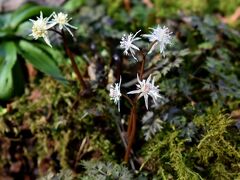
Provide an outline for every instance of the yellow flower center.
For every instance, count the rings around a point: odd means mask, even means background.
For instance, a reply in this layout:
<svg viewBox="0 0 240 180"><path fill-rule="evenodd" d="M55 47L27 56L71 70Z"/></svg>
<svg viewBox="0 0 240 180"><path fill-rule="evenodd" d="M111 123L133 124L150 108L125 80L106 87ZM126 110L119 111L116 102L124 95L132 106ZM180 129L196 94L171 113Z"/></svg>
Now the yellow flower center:
<svg viewBox="0 0 240 180"><path fill-rule="evenodd" d="M34 22L32 29L32 33L35 39L36 38L43 37L47 35L47 27L46 23L42 20L36 20L38 21Z"/></svg>
<svg viewBox="0 0 240 180"><path fill-rule="evenodd" d="M56 20L55 18L56 22L63 25L67 23L67 14L59 13L56 18Z"/></svg>

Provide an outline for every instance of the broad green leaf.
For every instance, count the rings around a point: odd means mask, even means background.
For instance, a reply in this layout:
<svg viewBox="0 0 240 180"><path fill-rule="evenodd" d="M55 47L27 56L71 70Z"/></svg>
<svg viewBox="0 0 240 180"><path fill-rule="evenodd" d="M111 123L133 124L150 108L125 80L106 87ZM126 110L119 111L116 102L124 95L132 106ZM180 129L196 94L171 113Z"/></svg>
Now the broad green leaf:
<svg viewBox="0 0 240 180"><path fill-rule="evenodd" d="M17 53L15 44L12 42L8 42L4 44L3 43L2 48L3 48L5 53L4 55L5 56L0 59L0 99L6 100L6 99L10 98L13 92L13 82L12 69L16 61L17 57Z"/></svg>
<svg viewBox="0 0 240 180"><path fill-rule="evenodd" d="M17 60L15 64L12 69L13 81L13 85L14 89L13 92L13 96L20 96L24 93L25 85L24 70L22 65L21 67L21 60Z"/></svg>
<svg viewBox="0 0 240 180"><path fill-rule="evenodd" d="M7 14L1 14L0 17L0 37L3 37L8 35L12 33L12 30L7 27L7 25L10 21L10 18L11 14L9 13Z"/></svg>
<svg viewBox="0 0 240 180"><path fill-rule="evenodd" d="M5 14L1 14L0 17L0 28L1 30L4 29L7 23L8 22L9 22L11 14L9 13Z"/></svg>
<svg viewBox="0 0 240 180"><path fill-rule="evenodd" d="M26 22L21 23L17 28L15 31L15 35L18 36L24 37L24 38L29 36L32 26L32 22L28 21L24 21Z"/></svg>
<svg viewBox="0 0 240 180"><path fill-rule="evenodd" d="M0 29L0 38L6 36L8 34L7 31Z"/></svg>
<svg viewBox="0 0 240 180"><path fill-rule="evenodd" d="M52 12L54 10L48 7L40 6L27 6L27 8L24 8L20 10L15 12L12 16L10 20L10 24L9 24L11 28L15 29L21 22L25 21L34 16L38 16L40 15L40 11L42 11L44 16L50 15ZM35 19L34 17L33 19Z"/></svg>
<svg viewBox="0 0 240 180"><path fill-rule="evenodd" d="M64 59L62 51L57 50L59 49L52 48L45 44L41 43L42 44L38 44L37 47L38 47L51 56L55 61L57 65L62 64L65 59Z"/></svg>
<svg viewBox="0 0 240 180"><path fill-rule="evenodd" d="M22 39L19 43L19 51L24 58L36 68L42 72L53 77L58 80L62 82L62 83L66 83L66 80L61 73L60 70L52 58L45 52L44 51L33 44L23 40Z"/></svg>

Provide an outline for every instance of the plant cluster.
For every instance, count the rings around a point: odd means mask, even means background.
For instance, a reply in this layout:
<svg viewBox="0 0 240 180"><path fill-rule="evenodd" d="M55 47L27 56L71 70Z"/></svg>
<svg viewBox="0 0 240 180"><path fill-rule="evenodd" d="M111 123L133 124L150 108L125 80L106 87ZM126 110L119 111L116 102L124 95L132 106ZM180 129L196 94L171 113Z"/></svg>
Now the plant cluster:
<svg viewBox="0 0 240 180"><path fill-rule="evenodd" d="M6 101L17 95L21 95L24 91L25 85L28 80L25 73L27 68L26 64L30 64L36 68L40 71L57 79L61 82L66 84L66 80L60 70L59 66L59 62L62 58L62 54L58 51L50 48L41 43L34 43L27 38L29 31L30 27L30 23L25 21L30 18L37 15L41 11L49 15L52 11L52 9L47 7L41 6L37 6L33 4L26 4L17 10L13 13L10 13L1 15L0 22L1 29L0 30L0 39L1 37L0 47L1 51L0 56L0 101Z"/></svg>
<svg viewBox="0 0 240 180"><path fill-rule="evenodd" d="M150 42L149 49L147 51L143 48L140 49L136 44L141 38L137 36L140 30L133 35L131 32L129 35L123 35L120 42L120 48L124 49L124 55L131 55L134 61L138 62L141 57L141 65L137 73L137 89L126 93L129 94L138 94L132 101L127 95L122 93L120 89L122 79L120 75L120 82L110 86L110 99L114 101L114 103L118 105L118 109L120 112L120 96L126 98L131 105L131 109L128 122L127 137L127 141L122 143L127 145L124 159L127 163L129 160L130 153L132 150L132 146L136 132L137 112L137 106L138 100L143 96L145 104L147 111L149 106L148 100L150 95L156 106L163 98L163 96L159 94L159 87L155 85L155 80L151 78L152 74L149 75L147 79L143 79L145 75L145 63L147 59L147 55L152 53L157 46L159 46L160 52L164 58L165 54L165 49L167 45L171 44L172 37L171 36L172 32L166 27L160 27L159 25L155 28L149 28L153 31L149 34L145 34L141 36L148 38ZM153 135L161 129L159 124L154 124L155 120L150 126L152 126L150 130ZM146 139L149 139L149 134Z"/></svg>
<svg viewBox="0 0 240 180"><path fill-rule="evenodd" d="M78 27L75 32L69 31L71 27L67 14L61 13L51 13L56 10L45 11L43 7L28 5L17 11L19 15L14 16L22 19L19 27L24 25L24 35L9 34L7 22L2 31L3 47L0 60L0 68L7 64L14 78L16 71L8 64L11 54L6 52L12 47L3 43L10 41L17 48L16 62L23 58L45 73L54 77L62 82L67 82L67 86L41 74L30 81L23 96L5 106L0 106L0 154L0 173L4 178L15 177L22 179L42 177L50 179L93 178L113 179L123 177L127 179L239 179L239 151L240 137L239 130L240 64L238 60L240 56L238 49L240 36L239 32L219 22L209 15L202 17L181 15L163 22L166 26L155 26L156 20L151 14L153 9L144 10L134 0L128 13L123 7L120 11L109 10L122 4L117 1L107 8L108 1L100 5L90 0L77 6L71 6L72 0L62 7L72 12L72 24ZM79 88L75 80L80 81L82 93L79 94ZM81 82L78 72L86 85L86 89ZM44 38L48 44L56 46L52 48L44 42ZM123 160L125 150L125 163L120 165ZM148 34L148 27L154 27ZM32 41L32 37L37 39L41 41ZM63 44L65 51L61 52ZM26 9L31 12L25 14ZM113 107L114 102L118 108Z"/></svg>

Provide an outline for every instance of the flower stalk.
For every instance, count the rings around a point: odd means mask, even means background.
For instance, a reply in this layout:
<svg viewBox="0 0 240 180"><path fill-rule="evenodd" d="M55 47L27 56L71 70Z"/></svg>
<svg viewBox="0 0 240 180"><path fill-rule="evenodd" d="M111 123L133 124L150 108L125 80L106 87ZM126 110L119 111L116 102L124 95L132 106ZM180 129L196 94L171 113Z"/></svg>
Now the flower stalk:
<svg viewBox="0 0 240 180"><path fill-rule="evenodd" d="M85 82L77 65L73 54L69 48L67 42L65 34L63 30L62 29L62 33L61 31L64 47L65 51L68 56L70 60L74 71L80 83L84 90L88 90L88 87Z"/></svg>
<svg viewBox="0 0 240 180"><path fill-rule="evenodd" d="M125 153L124 160L127 163L129 160L130 154L134 140L134 139L136 132L136 104L138 99L137 95L134 100L131 105L132 105L129 121L128 119L128 128L127 133L128 141L127 148ZM146 54L141 50L140 49L141 56L142 54L142 59L140 71L140 80L142 80L144 72L145 63L146 59Z"/></svg>
<svg viewBox="0 0 240 180"><path fill-rule="evenodd" d="M128 135L128 141L127 148L125 153L124 160L127 163L129 160L129 158L132 147L134 140L134 139L136 132L136 119L137 121L136 112L136 105L134 105L133 107L132 105L130 122L128 129L129 127L128 132L129 130Z"/></svg>

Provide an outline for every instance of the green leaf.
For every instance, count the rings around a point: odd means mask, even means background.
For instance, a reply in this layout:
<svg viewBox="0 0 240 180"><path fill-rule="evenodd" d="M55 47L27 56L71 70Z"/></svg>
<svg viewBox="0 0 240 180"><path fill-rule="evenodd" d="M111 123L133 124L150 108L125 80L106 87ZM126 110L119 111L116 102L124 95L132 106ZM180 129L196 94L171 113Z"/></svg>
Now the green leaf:
<svg viewBox="0 0 240 180"><path fill-rule="evenodd" d="M33 45L33 44L23 40L22 39L19 43L19 51L22 56L30 63L36 68L42 72L53 77L63 83L66 84L67 82L66 80L61 73L59 68L57 66L53 59L45 52L36 46Z"/></svg>
<svg viewBox="0 0 240 180"><path fill-rule="evenodd" d="M5 53L3 58L1 59L0 60L0 99L1 99L5 100L10 98L13 92L13 82L12 69L15 63L16 63L17 55L16 47L14 43L12 42L8 42L4 44L2 44L2 48L3 48Z"/></svg>
<svg viewBox="0 0 240 180"><path fill-rule="evenodd" d="M0 29L4 29L7 23L8 22L9 22L11 15L12 14L9 13L5 14L1 14L0 17Z"/></svg>
<svg viewBox="0 0 240 180"><path fill-rule="evenodd" d="M32 28L32 22L28 21L24 21L26 22L21 23L16 29L14 32L15 35L17 36L24 37L24 38L29 36L31 28Z"/></svg>
<svg viewBox="0 0 240 180"><path fill-rule="evenodd" d="M210 42L202 42L204 43L200 43L198 46L200 49L209 50L213 48L213 44Z"/></svg>
<svg viewBox="0 0 240 180"><path fill-rule="evenodd" d="M0 37L3 37L7 35L8 34L7 31L6 31L2 29L0 29Z"/></svg>
<svg viewBox="0 0 240 180"><path fill-rule="evenodd" d="M55 61L57 65L62 64L65 59L64 59L62 51L58 50L59 49L52 48L47 45L42 43L43 44L38 44L37 47L38 47L51 56Z"/></svg>
<svg viewBox="0 0 240 180"><path fill-rule="evenodd" d="M4 107L0 106L0 116L1 116L7 113L7 108L2 108Z"/></svg>
<svg viewBox="0 0 240 180"><path fill-rule="evenodd" d="M63 8L67 11L71 12L79 8L79 7L85 3L85 0L70 0L65 3Z"/></svg>
<svg viewBox="0 0 240 180"><path fill-rule="evenodd" d="M21 8L13 14L9 22L9 26L14 29L22 22L25 21L34 16L38 16L40 15L40 11L42 11L44 16L51 14L53 10L52 8L41 6L33 6L28 4Z"/></svg>

